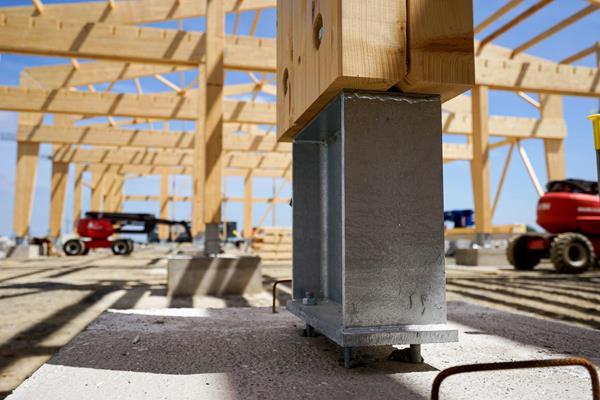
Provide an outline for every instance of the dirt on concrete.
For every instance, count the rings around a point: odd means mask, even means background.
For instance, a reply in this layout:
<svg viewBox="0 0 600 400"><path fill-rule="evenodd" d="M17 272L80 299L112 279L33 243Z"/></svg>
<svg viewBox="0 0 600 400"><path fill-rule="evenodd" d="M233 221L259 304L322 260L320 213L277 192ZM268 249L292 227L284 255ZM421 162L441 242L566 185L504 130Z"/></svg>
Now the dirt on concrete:
<svg viewBox="0 0 600 400"><path fill-rule="evenodd" d="M23 261L0 260L0 400L7 395L62 347L107 309L144 309L198 307L216 308L235 307L265 307L271 304L271 286L274 280L291 278L291 267L287 265L263 265L264 294L250 296L209 297L188 299L169 299L166 295L166 256L174 249L165 247L154 247L145 249L138 249L129 257L116 257L107 252L97 252L84 257L43 258ZM546 264L532 272L516 272L507 266L493 267L460 267L449 265L447 269L447 296L449 301L467 302L519 314L554 320L589 328L600 329L600 271L596 270L580 275L559 275ZM276 297L279 305L289 300L290 284L280 284Z"/></svg>

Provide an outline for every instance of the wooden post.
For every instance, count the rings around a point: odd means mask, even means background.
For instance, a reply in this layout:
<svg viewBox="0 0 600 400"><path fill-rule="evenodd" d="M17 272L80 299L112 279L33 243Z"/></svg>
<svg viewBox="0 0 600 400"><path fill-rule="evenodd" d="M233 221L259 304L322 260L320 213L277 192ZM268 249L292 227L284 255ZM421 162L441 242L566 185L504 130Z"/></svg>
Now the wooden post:
<svg viewBox="0 0 600 400"><path fill-rule="evenodd" d="M82 206L82 200L83 178L83 169L80 164L75 164L75 169L73 203L73 232L76 232L78 223L81 216Z"/></svg>
<svg viewBox="0 0 600 400"><path fill-rule="evenodd" d="M91 211L102 211L102 203L104 179L106 173L105 169L100 171L92 173L92 177L91 184L92 188L91 192Z"/></svg>
<svg viewBox="0 0 600 400"><path fill-rule="evenodd" d="M51 188L50 211L49 222L50 220L50 237L54 239L58 238L61 234L68 178L69 164L64 162L57 162L53 161L51 173ZM73 125L73 121L71 117L66 115L54 115L54 125L59 128L69 127ZM53 145L53 153L63 146L57 145Z"/></svg>
<svg viewBox="0 0 600 400"><path fill-rule="evenodd" d="M206 85L205 146L205 155L204 221L206 225L205 248L205 254L211 254L218 253L220 246L218 235L218 226L221 221L222 175L223 121L223 101L224 67L223 55L225 34L224 30L225 18L223 0L208 0L207 4L206 31Z"/></svg>
<svg viewBox="0 0 600 400"><path fill-rule="evenodd" d="M50 238L55 239L61 235L62 227L62 222L65 203L69 167L69 163L59 162L52 162L51 177L50 217ZM56 145L55 145L52 147L61 147Z"/></svg>
<svg viewBox="0 0 600 400"><path fill-rule="evenodd" d="M488 88L485 86L475 86L472 91L473 155L473 159L471 163L471 172L473 183L474 204L477 239L480 242L484 241L485 236L492 233L492 222L490 202L490 176L489 153L489 140L488 117L489 109Z"/></svg>
<svg viewBox="0 0 600 400"><path fill-rule="evenodd" d="M244 238L248 239L252 237L252 229L253 207L253 179L252 170L249 170L246 175L244 181Z"/></svg>
<svg viewBox="0 0 600 400"><path fill-rule="evenodd" d="M192 180L192 236L196 237L204 233L205 229L204 220L204 192L205 188L204 184L205 174L205 127L204 123L205 109L205 94L203 90L206 86L206 68L202 64L198 69L198 83L199 87L198 94L198 117L196 121L196 131L194 141L194 148Z"/></svg>
<svg viewBox="0 0 600 400"><path fill-rule="evenodd" d="M558 139L544 139L545 154L548 180L560 180L565 179L565 165L564 142L564 138L560 138ZM542 95L540 98L540 111L542 119L564 119L562 96L554 95Z"/></svg>
<svg viewBox="0 0 600 400"><path fill-rule="evenodd" d="M205 160L205 224L217 224L221 222L221 195L222 189L221 162L223 142L223 96L224 74L223 54L224 44L224 15L223 0L208 0L207 4L206 53L206 107L205 130L206 135Z"/></svg>
<svg viewBox="0 0 600 400"><path fill-rule="evenodd" d="M161 219L169 219L169 211L168 207L169 203L169 174L161 174L160 189L160 209L159 214ZM160 240L167 240L169 237L169 226L162 224L159 227L159 232L158 232Z"/></svg>
<svg viewBox="0 0 600 400"><path fill-rule="evenodd" d="M14 210L13 213L13 230L18 243L29 235L31 213L36 183L37 170L39 155L39 143L22 142L18 140L17 145L17 155L15 181ZM20 125L41 125L43 122L43 114L39 113L19 113L18 121ZM35 87L35 81L26 74L22 74L20 78L20 83L22 87Z"/></svg>
<svg viewBox="0 0 600 400"><path fill-rule="evenodd" d="M124 188L125 176L121 173L117 173L115 176L116 183L114 187L113 195L114 195L113 211L118 212L122 212L123 208L124 196Z"/></svg>

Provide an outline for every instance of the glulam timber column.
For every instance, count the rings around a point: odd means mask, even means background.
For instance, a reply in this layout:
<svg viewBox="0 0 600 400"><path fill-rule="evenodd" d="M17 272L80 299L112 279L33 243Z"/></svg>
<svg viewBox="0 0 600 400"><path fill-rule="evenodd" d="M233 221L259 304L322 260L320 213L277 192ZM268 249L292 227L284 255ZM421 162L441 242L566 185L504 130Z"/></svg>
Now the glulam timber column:
<svg viewBox="0 0 600 400"><path fill-rule="evenodd" d="M207 0L206 23L206 89L205 104L206 108L204 129L205 137L205 180L204 195L205 235L204 252L208 255L220 254L219 225L221 221L222 175L223 123L224 48L225 30L225 17L223 0Z"/></svg>
<svg viewBox="0 0 600 400"><path fill-rule="evenodd" d="M491 197L490 187L489 140L489 127L488 123L489 111L489 89L485 86L475 86L472 91L472 136L473 158L471 162L471 171L474 202L475 220L476 242L481 245L485 244L492 232Z"/></svg>
<svg viewBox="0 0 600 400"><path fill-rule="evenodd" d="M253 176L251 168L246 174L244 178L244 229L244 238L249 240L252 236L253 212Z"/></svg>
<svg viewBox="0 0 600 400"><path fill-rule="evenodd" d="M352 346L410 345L406 355L414 362L421 362L420 344L457 341L457 332L446 326L444 254L441 103L469 89L474 81L474 62L471 0L446 2L419 0L365 0L295 1L279 0L278 10L278 140L293 142L293 299L287 304L288 310L306 322L309 337L316 329L344 348L344 366L349 367Z"/></svg>
<svg viewBox="0 0 600 400"><path fill-rule="evenodd" d="M160 219L169 219L169 211L168 207L169 203L169 175L164 173L160 175L160 179L159 216ZM170 227L165 224L159 225L158 233L160 241L165 241L169 239L170 233Z"/></svg>
<svg viewBox="0 0 600 400"><path fill-rule="evenodd" d="M61 235L64 210L66 195L69 167L69 163L53 160L51 171L51 184L50 211L49 219L50 223L50 238L54 240L58 239ZM54 116L54 125L58 128L72 127L73 121L71 117L67 115L57 115ZM58 151L61 149L66 150L69 146L53 145L53 152Z"/></svg>
<svg viewBox="0 0 600 400"><path fill-rule="evenodd" d="M29 234L32 207L35 191L39 153L39 143L18 141L17 146L14 205L13 218L13 229L17 244L22 243ZM43 123L43 113L19 113L18 120L19 125L30 125L37 126ZM37 87L38 84L28 74L21 74L20 81L21 87Z"/></svg>
<svg viewBox="0 0 600 400"><path fill-rule="evenodd" d="M565 137L553 139L545 138L544 143L548 181L565 179L565 162L564 145ZM564 121L563 104L562 96L554 95L540 95L540 112L542 120L549 120L554 119Z"/></svg>
<svg viewBox="0 0 600 400"><path fill-rule="evenodd" d="M77 227L79 220L81 216L82 208L83 179L83 167L79 164L75 164L74 182L73 201L73 228L72 232L77 232Z"/></svg>

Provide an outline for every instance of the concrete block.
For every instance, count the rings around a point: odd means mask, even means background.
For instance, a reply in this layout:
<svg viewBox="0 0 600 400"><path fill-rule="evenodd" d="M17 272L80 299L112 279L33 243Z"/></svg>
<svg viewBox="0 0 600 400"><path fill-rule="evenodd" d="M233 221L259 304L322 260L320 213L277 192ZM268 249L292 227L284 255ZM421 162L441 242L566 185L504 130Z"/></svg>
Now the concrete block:
<svg viewBox="0 0 600 400"><path fill-rule="evenodd" d="M506 256L506 250L495 248L491 249L485 248L480 248L476 249L456 249L455 254L456 265L475 266L496 266L507 265L508 263Z"/></svg>
<svg viewBox="0 0 600 400"><path fill-rule="evenodd" d="M207 295L217 296L228 295L255 294L262 291L261 257L249 256L228 256L216 257L180 255L168 258L168 297L185 297Z"/></svg>
<svg viewBox="0 0 600 400"><path fill-rule="evenodd" d="M22 244L20 245L13 246L8 249L6 256L7 258L20 259L26 259L39 258L41 254L41 246L37 245Z"/></svg>

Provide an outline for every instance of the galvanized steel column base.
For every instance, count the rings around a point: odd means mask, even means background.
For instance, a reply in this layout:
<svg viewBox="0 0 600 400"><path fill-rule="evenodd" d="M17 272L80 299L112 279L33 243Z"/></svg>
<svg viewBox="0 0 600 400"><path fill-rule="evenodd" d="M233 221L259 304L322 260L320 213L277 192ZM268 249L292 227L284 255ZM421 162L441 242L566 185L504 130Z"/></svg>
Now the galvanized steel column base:
<svg viewBox="0 0 600 400"><path fill-rule="evenodd" d="M287 304L288 310L344 348L379 345L436 343L458 341L458 332L446 327L443 218L441 101L438 96L387 93L342 92L297 135L293 144L293 299Z"/></svg>

